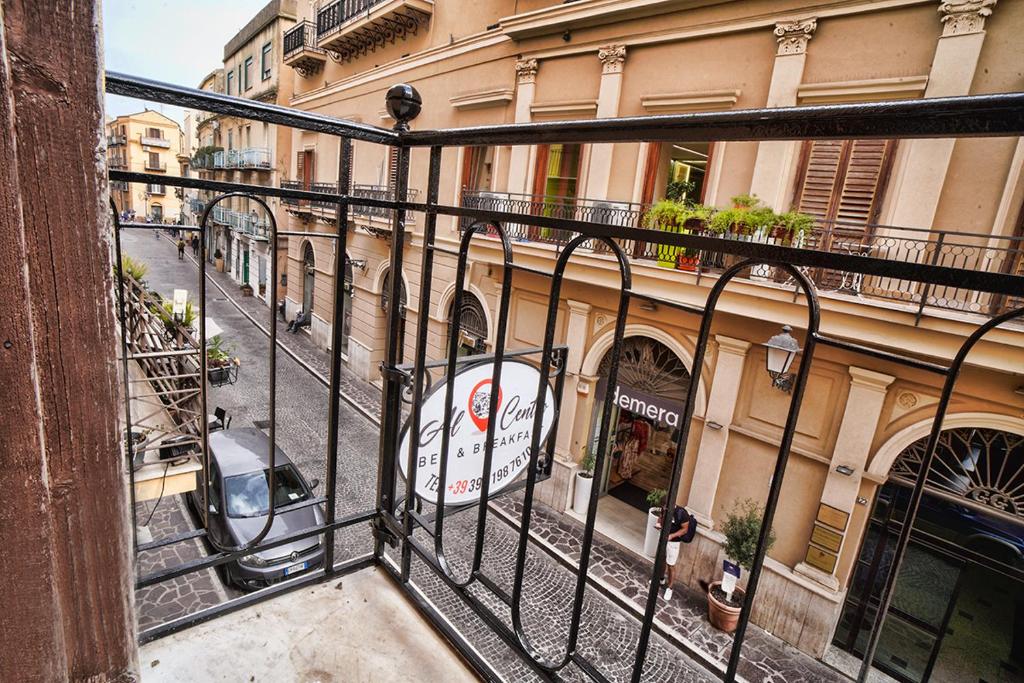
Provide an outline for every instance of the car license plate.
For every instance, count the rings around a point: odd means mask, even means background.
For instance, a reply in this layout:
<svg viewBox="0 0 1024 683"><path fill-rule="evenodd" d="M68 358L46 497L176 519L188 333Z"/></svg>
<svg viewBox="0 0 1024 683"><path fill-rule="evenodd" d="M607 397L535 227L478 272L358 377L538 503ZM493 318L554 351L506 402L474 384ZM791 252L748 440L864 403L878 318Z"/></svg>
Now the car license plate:
<svg viewBox="0 0 1024 683"><path fill-rule="evenodd" d="M284 573L286 577L287 576L300 572L307 568L307 562L303 562L286 568Z"/></svg>

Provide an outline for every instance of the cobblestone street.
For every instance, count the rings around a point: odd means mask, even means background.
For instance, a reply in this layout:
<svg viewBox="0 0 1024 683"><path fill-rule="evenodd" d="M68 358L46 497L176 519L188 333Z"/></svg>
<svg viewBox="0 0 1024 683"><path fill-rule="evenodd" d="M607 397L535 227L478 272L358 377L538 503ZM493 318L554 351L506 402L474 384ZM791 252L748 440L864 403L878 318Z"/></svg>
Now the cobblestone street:
<svg viewBox="0 0 1024 683"><path fill-rule="evenodd" d="M595 541L590 583L585 594L578 651L611 680L627 680L639 633L638 610L642 610L651 565L598 536ZM581 524L537 503L532 527L536 542L528 548L523 595L523 626L534 648L547 660L558 660L564 651L575 584L572 566L577 561ZM210 389L209 410L219 405L232 417L232 428L268 425L268 336L257 325L268 326L271 309L255 298L242 296L236 283L209 268L208 315L222 330L225 342L242 361L237 384ZM293 354L325 379L328 373L328 356L314 347L306 333L287 334L281 325L278 332L289 353L279 351L277 370L277 441L308 479L325 479L327 388L289 354ZM659 609L644 676L645 681L715 681L708 668L725 662L732 639L708 625L701 597L681 588L672 603ZM373 508L375 495L380 392L343 368L337 509L339 515ZM510 680L540 680L537 675L414 555L412 576L415 585L468 639L481 655ZM138 591L136 604L141 630L238 596L238 592L224 586L213 570L208 570ZM843 680L838 674L757 628L751 626L740 674L751 682ZM148 264L147 283L167 297L174 288L187 288L194 301L198 274L194 260L177 260L172 242L137 231L123 232L124 252ZM482 571L504 591L512 593L521 493L512 494L493 504L486 535ZM446 519L446 551L456 577L464 580L468 569L476 516L472 510ZM138 524L152 515L150 529L155 539L184 531L192 524L181 498L164 499L154 510L152 502L138 505ZM205 549L195 540L140 554L139 573L200 557ZM373 550L368 526L359 526L337 534L336 561L360 556ZM511 626L509 606L478 583L469 590ZM565 680L588 680L573 663L561 672ZM428 548L434 540L421 531L419 539ZM389 548L388 555L398 563L401 554Z"/></svg>

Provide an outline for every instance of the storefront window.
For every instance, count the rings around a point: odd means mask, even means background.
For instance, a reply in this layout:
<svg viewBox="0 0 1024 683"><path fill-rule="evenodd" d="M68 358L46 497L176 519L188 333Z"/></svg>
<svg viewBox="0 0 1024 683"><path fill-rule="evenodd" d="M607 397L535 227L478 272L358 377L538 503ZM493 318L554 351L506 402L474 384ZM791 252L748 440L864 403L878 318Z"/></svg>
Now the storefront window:
<svg viewBox="0 0 1024 683"><path fill-rule="evenodd" d="M622 343L616 387L609 387L607 380L612 351L606 355L599 368L600 381L597 386L592 446L598 446L601 412L607 391L613 392L613 402L609 433L608 454L605 470L601 475L601 490L637 509L647 511L646 496L651 490L668 488L676 448L681 435L681 413L690 381L690 373L681 359L665 345L647 337L629 337Z"/></svg>

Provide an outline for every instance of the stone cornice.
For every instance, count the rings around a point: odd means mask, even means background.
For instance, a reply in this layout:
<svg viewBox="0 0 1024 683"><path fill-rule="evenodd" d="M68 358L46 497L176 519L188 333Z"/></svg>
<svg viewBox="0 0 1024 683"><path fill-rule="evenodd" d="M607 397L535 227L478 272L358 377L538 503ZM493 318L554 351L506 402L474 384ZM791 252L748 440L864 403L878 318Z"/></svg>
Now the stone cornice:
<svg viewBox="0 0 1024 683"><path fill-rule="evenodd" d="M851 386L859 386L884 393L889 385L895 381L895 377L890 375L854 366L848 366L849 375L851 376Z"/></svg>
<svg viewBox="0 0 1024 683"><path fill-rule="evenodd" d="M923 96L928 82L928 75L921 75L823 83L801 84L796 92L799 104L813 104L859 102L895 99L911 99Z"/></svg>
<svg viewBox="0 0 1024 683"><path fill-rule="evenodd" d="M715 339L718 345L720 351L729 353L741 356L745 356L751 346L750 342L721 335L715 335Z"/></svg>
<svg viewBox="0 0 1024 683"><path fill-rule="evenodd" d="M653 113L679 113L715 111L727 110L735 106L741 93L740 89L726 89L724 90L698 91L645 95L641 97L641 104L646 111Z"/></svg>
<svg viewBox="0 0 1024 683"><path fill-rule="evenodd" d="M517 77L517 81L522 84L534 83L539 67L539 63L537 59L525 59L516 61L515 65L515 69Z"/></svg>
<svg viewBox="0 0 1024 683"><path fill-rule="evenodd" d="M451 97L449 101L452 107L459 110L466 110L507 105L513 99L514 91L510 88L501 88L497 89L492 89L459 95Z"/></svg>
<svg viewBox="0 0 1024 683"><path fill-rule="evenodd" d="M806 52L807 46L817 27L817 19L812 17L793 21L780 22L775 25L774 32L779 45L777 54L781 56L789 55L802 54Z"/></svg>
<svg viewBox="0 0 1024 683"><path fill-rule="evenodd" d="M623 45L609 45L599 49L598 54L598 58L602 64L602 73L609 74L621 73L623 69L626 56L626 47Z"/></svg>
<svg viewBox="0 0 1024 683"><path fill-rule="evenodd" d="M531 114L542 116L556 116L568 118L591 115L597 112L597 102L594 98L584 100L574 100L539 102L532 104L530 108Z"/></svg>
<svg viewBox="0 0 1024 683"><path fill-rule="evenodd" d="M941 3L938 10L941 15L941 21L943 25L943 37L956 36L983 32L986 18L991 15L997 0L946 0Z"/></svg>

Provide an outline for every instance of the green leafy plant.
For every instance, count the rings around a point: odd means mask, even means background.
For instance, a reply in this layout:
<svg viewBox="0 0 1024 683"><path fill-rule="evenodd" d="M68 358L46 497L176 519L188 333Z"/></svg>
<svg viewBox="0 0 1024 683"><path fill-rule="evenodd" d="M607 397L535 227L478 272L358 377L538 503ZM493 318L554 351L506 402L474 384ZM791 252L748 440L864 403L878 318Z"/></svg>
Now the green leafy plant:
<svg viewBox="0 0 1024 683"><path fill-rule="evenodd" d="M682 226L687 216L687 207L680 202L668 199L664 199L653 204L645 213L643 219L643 225L648 228L664 230L668 228L676 228Z"/></svg>
<svg viewBox="0 0 1024 683"><path fill-rule="evenodd" d="M760 199L755 195L748 194L744 193L739 195L733 196L731 200L734 209L749 210L759 207L762 203Z"/></svg>
<svg viewBox="0 0 1024 683"><path fill-rule="evenodd" d="M182 321L175 321L173 311L173 301L167 300L162 300L159 308L156 312L163 322L165 327L170 334L175 333L179 324L187 328L191 328L196 319L198 314L192 302L187 300Z"/></svg>
<svg viewBox="0 0 1024 683"><path fill-rule="evenodd" d="M720 235L728 233L739 234L750 234L754 231L750 224L749 211L738 209L724 209L713 214L708 222L708 228L712 233Z"/></svg>
<svg viewBox="0 0 1024 683"><path fill-rule="evenodd" d="M216 152L224 150L219 146L210 145L198 148L192 158L192 165L196 168L211 168L213 165L213 157Z"/></svg>
<svg viewBox="0 0 1024 683"><path fill-rule="evenodd" d="M218 248L216 248L214 254L214 258L217 259L222 259L223 255L222 251Z"/></svg>
<svg viewBox="0 0 1024 683"><path fill-rule="evenodd" d="M779 216L769 207L761 206L747 210L746 223L749 227L751 233L761 233L766 234L772 230L779 222Z"/></svg>
<svg viewBox="0 0 1024 683"><path fill-rule="evenodd" d="M207 340L207 362L210 367L221 367L229 365L233 363L237 365L240 364L240 359L231 357L231 350L226 344L222 336L218 334L212 337Z"/></svg>
<svg viewBox="0 0 1024 683"><path fill-rule="evenodd" d="M664 504L667 495L667 491L663 489L653 489L646 495L646 502L650 508L655 508L660 511Z"/></svg>
<svg viewBox="0 0 1024 683"><path fill-rule="evenodd" d="M121 273L125 273L131 278L138 282L142 281L148 271L148 267L145 263L132 259L128 254L122 255L120 268L114 266L114 272L119 278Z"/></svg>
<svg viewBox="0 0 1024 683"><path fill-rule="evenodd" d="M777 224L773 232L772 236L778 239L784 240L788 242L798 242L802 236L813 230L815 223L814 217L807 214L800 213L795 211L789 211L777 216Z"/></svg>
<svg viewBox="0 0 1024 683"><path fill-rule="evenodd" d="M749 571L752 567L764 512L762 506L750 499L746 499L737 503L732 510L726 517L721 529L725 539L724 549L727 556L737 562L740 566ZM767 538L766 553L776 541L774 530L770 530Z"/></svg>
<svg viewBox="0 0 1024 683"><path fill-rule="evenodd" d="M582 459L580 465L580 475L586 478L589 478L593 477L595 465L596 465L596 458L593 452L586 451Z"/></svg>
<svg viewBox="0 0 1024 683"><path fill-rule="evenodd" d="M683 202L696 191L696 182L687 180L681 180L679 181L673 181L668 183L665 194L668 200Z"/></svg>

